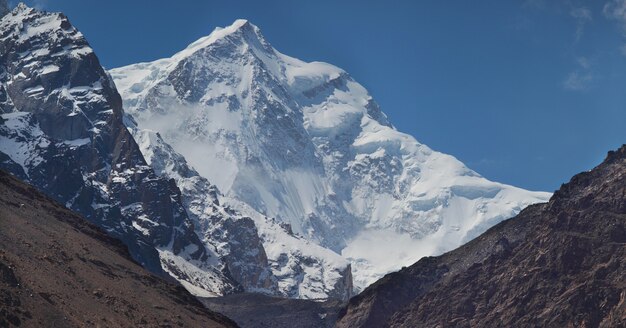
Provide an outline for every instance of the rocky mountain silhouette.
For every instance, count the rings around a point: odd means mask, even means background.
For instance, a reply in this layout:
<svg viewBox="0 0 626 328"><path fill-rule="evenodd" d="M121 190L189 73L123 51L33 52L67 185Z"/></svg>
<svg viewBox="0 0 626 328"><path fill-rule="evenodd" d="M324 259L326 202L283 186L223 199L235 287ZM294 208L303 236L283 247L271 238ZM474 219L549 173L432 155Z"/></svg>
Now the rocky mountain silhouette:
<svg viewBox="0 0 626 328"><path fill-rule="evenodd" d="M578 174L560 188L547 203L530 206L514 218L504 221L465 245L441 256L424 258L413 265L386 276L352 299L340 315L337 327L625 327L626 321L626 145L617 150L609 152L604 162L592 170Z"/></svg>

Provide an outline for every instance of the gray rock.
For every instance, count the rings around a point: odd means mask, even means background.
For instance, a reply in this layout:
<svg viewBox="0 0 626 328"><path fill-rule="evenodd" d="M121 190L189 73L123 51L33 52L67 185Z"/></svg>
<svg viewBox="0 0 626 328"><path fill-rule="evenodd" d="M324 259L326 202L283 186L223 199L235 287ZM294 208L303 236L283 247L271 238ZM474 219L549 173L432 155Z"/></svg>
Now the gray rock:
<svg viewBox="0 0 626 328"><path fill-rule="evenodd" d="M17 8L0 20L0 113L4 114L0 130L0 142L4 145L0 154L0 167L24 179L67 207L78 212L126 244L135 260L153 272L163 275L169 274L180 280L196 279L162 257L159 252L164 250L187 261L206 262L211 256L195 232L194 225L188 217L182 202L180 191L173 181L156 175L146 162L137 144L123 122L122 101L113 83L88 43L63 14L42 12L21 4ZM211 268L204 268L206 275L222 277L223 290L235 290L237 285L221 272L211 272Z"/></svg>

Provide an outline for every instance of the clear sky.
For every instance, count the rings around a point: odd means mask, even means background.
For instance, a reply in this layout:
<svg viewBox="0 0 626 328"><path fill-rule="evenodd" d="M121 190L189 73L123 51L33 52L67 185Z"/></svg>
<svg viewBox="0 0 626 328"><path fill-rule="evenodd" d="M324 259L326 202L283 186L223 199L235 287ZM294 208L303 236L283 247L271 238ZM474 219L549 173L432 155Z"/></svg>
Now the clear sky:
<svg viewBox="0 0 626 328"><path fill-rule="evenodd" d="M74 0L38 0L25 3L52 11L63 11L88 39L104 66L111 68L170 56L196 39L210 33L214 27L230 25L236 18L245 18L260 27L266 38L279 51L306 61L325 61L343 68L368 89L398 129L412 135L432 148L453 155L487 178L535 190L553 191L574 174L591 168L602 160L607 151L626 142L626 0L427 1L285 0L280 1L120 0L96 1Z"/></svg>

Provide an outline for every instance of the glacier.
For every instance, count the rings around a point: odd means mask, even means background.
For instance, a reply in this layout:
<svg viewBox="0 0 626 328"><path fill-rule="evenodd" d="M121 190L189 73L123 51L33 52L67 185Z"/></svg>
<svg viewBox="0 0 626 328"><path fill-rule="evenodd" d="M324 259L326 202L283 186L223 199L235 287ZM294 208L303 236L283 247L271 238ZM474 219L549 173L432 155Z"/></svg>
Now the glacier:
<svg viewBox="0 0 626 328"><path fill-rule="evenodd" d="M327 63L302 61L280 53L262 35L259 28L246 20L237 20L231 26L219 28L169 58L109 70L122 97L132 131L145 157L151 157L153 147L164 144L181 157L163 156L150 162L172 169L183 159L193 169L195 177L215 186L214 191L183 187L187 184L173 169L163 170L162 175L177 179L185 198L207 198L210 193L219 194L221 204L253 220L275 277L293 289L300 284L289 280L314 275L316 282L324 281L323 268L331 262L335 272L349 262L355 289L360 290L389 272L410 264L425 256L440 254L463 244L497 223L515 215L527 205L549 200L550 193L529 191L487 180L452 156L434 151L411 136L397 131L365 88L343 70ZM303 267L293 275L294 254L318 254L308 256L324 263L313 274ZM329 289L321 286L318 293L289 294L295 297L323 298ZM204 235L213 228L206 225L197 232ZM346 279L335 275L328 280L335 283ZM196 215L196 221L203 222L202 215ZM148 138L143 134L152 134L159 137Z"/></svg>

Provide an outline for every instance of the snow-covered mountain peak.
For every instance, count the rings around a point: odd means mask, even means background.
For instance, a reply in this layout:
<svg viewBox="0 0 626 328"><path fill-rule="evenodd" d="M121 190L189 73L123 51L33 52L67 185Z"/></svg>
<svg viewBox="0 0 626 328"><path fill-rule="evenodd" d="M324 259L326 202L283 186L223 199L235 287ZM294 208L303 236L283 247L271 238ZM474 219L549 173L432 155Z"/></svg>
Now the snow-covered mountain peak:
<svg viewBox="0 0 626 328"><path fill-rule="evenodd" d="M231 42L235 41L259 48L259 49L270 50L271 48L261 33L259 28L248 21L244 19L239 19L229 26L221 28L222 27L215 28L213 32L207 36L201 38L192 43L187 47L173 56L176 62L192 55L198 51L207 47L217 42Z"/></svg>
<svg viewBox="0 0 626 328"><path fill-rule="evenodd" d="M139 263L158 274L170 274L195 295L214 296L241 290L301 298L330 298L347 300L352 292L352 278L349 262L338 254L293 234L289 226L249 209L245 217L230 207L221 205L219 190L198 173L155 132L139 129L132 118L124 114L121 99L111 78L100 65L97 57L81 33L76 30L62 14L45 12L22 5L0 19L0 166L39 188L69 208L78 212L127 244L131 253ZM250 47L245 39L260 43L254 27L240 21L237 26L214 34L214 43ZM185 68L198 67L198 72L204 74L203 57L188 49L188 54L168 61L173 65L162 70L167 75ZM212 47L205 42L194 45L201 52Z"/></svg>
<svg viewBox="0 0 626 328"><path fill-rule="evenodd" d="M241 204L289 226L293 233L341 254L352 261L356 286L363 287L383 274L415 261L420 257L449 250L472 238L499 221L516 214L529 204L548 199L548 194L531 192L486 180L452 156L434 151L411 136L397 131L365 88L343 70L333 65L319 62L305 62L280 53L270 45L255 26L246 21L236 21L232 26L216 31L169 58L110 70L128 111L137 121L140 128L157 131L202 176L212 183L245 214ZM387 247L371 248L382 241Z"/></svg>
<svg viewBox="0 0 626 328"><path fill-rule="evenodd" d="M30 7L23 2L19 2L16 6L14 10L17 11L34 11L35 9Z"/></svg>
<svg viewBox="0 0 626 328"><path fill-rule="evenodd" d="M36 33L42 34L53 31L61 33L65 30L68 29L75 31L64 14L60 13L51 13L38 10L29 6L22 2L18 3L12 11L5 0L0 1L0 17L3 16L1 12L2 8L7 8L6 14L10 14L10 16L4 19L5 24L18 23L22 23L26 26L19 26L23 35L22 38L32 36ZM40 18L45 18L47 24L41 24L41 22L34 24L26 18L36 16ZM32 27L33 25L38 27L35 31Z"/></svg>
<svg viewBox="0 0 626 328"><path fill-rule="evenodd" d="M49 34L54 34L58 33L67 36L67 32L72 33L77 31L69 23L66 16L61 13L49 13L37 10L21 2L12 10L10 10L5 14L11 14L3 18L2 25L5 30L7 26L14 25L14 30L9 32L19 34L21 41L38 35ZM4 4L0 3L0 11L1 11L6 4L6 0ZM5 16L0 12L0 17ZM9 9L8 4L5 8Z"/></svg>

